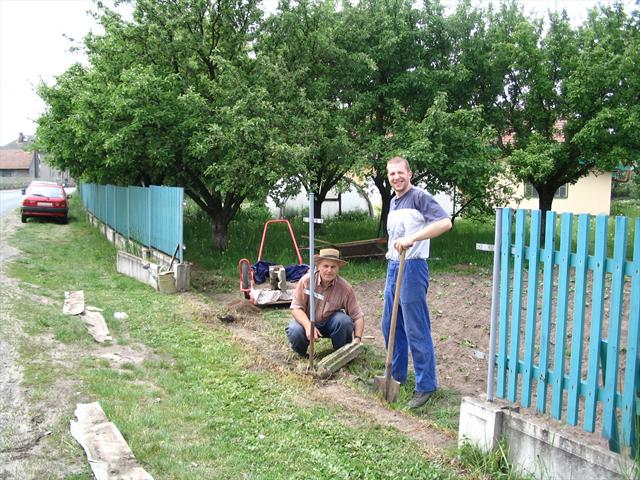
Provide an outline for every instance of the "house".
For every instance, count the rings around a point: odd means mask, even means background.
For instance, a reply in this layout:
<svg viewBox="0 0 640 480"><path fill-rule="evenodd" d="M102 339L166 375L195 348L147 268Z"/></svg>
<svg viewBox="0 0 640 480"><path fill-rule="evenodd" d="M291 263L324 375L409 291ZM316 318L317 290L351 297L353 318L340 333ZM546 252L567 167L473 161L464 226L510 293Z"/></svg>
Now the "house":
<svg viewBox="0 0 640 480"><path fill-rule="evenodd" d="M10 187L16 188L26 186L33 179L63 183L68 181L69 177L68 173L59 171L53 168L46 163L44 154L36 151L28 151L27 147L33 142L33 138L20 133L17 139L1 147L0 148L0 184Z"/></svg>
<svg viewBox="0 0 640 480"><path fill-rule="evenodd" d="M579 179L576 183L571 185L565 184L556 191L552 205L552 210L559 213L592 214L590 215L610 214L612 182L613 172L598 172L592 171L586 176ZM506 207L526 209L539 209L539 204L537 192L532 186L523 183L515 186L515 195L516 200L512 200ZM562 119L555 122L553 139L558 142L564 142L563 130L566 122ZM515 141L514 134L510 133L502 137L503 143L511 143Z"/></svg>

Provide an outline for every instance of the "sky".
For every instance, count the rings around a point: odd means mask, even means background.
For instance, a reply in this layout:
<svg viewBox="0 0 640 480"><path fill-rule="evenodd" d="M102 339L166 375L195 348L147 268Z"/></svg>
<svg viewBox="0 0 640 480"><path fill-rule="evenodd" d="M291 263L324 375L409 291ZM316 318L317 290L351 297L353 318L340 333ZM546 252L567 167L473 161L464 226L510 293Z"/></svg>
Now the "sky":
<svg viewBox="0 0 640 480"><path fill-rule="evenodd" d="M100 28L87 12L94 9L93 1L89 0L0 0L0 145L4 145L18 138L19 133L34 135L36 127L35 120L44 112L45 106L35 90L41 80L50 85L55 82L55 77L61 74L74 63L87 61L80 52L71 52L71 47L78 44L89 31L100 32ZM598 4L612 4L614 0L520 0L527 12L541 17L545 12L566 9L575 25L580 24L585 19L588 10ZM278 0L262 0L266 10L273 11ZM631 11L636 0L623 0L627 11ZM474 5L488 5L492 0L473 0ZM443 3L455 3L455 0L443 0Z"/></svg>

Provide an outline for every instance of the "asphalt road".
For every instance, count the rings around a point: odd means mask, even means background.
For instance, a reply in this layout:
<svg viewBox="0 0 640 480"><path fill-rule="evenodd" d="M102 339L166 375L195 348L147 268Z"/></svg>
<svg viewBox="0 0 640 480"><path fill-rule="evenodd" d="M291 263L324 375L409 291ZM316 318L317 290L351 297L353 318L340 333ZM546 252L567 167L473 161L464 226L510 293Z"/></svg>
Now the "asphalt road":
<svg viewBox="0 0 640 480"><path fill-rule="evenodd" d="M19 206L22 197L20 188L15 190L0 190L0 217L3 217L12 211Z"/></svg>

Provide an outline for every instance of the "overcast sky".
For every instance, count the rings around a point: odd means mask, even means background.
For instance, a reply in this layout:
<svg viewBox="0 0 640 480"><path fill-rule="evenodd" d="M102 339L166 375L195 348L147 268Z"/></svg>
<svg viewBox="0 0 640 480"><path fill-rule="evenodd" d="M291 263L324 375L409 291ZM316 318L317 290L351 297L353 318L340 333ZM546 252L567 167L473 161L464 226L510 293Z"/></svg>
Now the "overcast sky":
<svg viewBox="0 0 640 480"><path fill-rule="evenodd" d="M29 135L35 133L35 121L44 110L44 104L35 92L35 88L41 79L50 84L73 63L84 60L79 53L73 53L69 50L75 43L71 40L80 41L88 31L99 31L93 18L86 13L93 8L92 0L0 0L0 146L15 140L20 132ZM524 0L525 11L539 16L550 10L566 9L575 25L581 23L586 17L587 10L598 4L613 4L612 0ZM631 11L636 2L632 0L624 0L627 11ZM492 0L473 0L475 5L487 5ZM277 4L277 0L265 0L271 8Z"/></svg>

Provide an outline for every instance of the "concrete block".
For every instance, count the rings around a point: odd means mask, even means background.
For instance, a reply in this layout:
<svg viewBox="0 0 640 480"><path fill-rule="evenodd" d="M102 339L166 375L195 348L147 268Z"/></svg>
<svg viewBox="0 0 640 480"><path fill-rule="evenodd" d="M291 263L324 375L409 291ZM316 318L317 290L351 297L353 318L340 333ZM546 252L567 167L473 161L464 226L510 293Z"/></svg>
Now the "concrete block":
<svg viewBox="0 0 640 480"><path fill-rule="evenodd" d="M121 273L151 286L156 290L158 290L158 266L147 261L123 251L118 251L117 256L117 271Z"/></svg>
<svg viewBox="0 0 640 480"><path fill-rule="evenodd" d="M176 289L180 292L188 290L190 287L190 276L191 264L188 262L181 262L183 263L174 264L174 269L176 281Z"/></svg>
<svg viewBox="0 0 640 480"><path fill-rule="evenodd" d="M573 480L600 479L625 480L638 478L638 467L629 456L615 453L598 446L584 443L564 432L559 431L546 423L543 417L535 417L525 416L508 408L508 404L465 397L462 401L460 415L459 444L468 442L487 452L496 447L499 440L503 437L508 447L508 459L520 472L536 479Z"/></svg>
<svg viewBox="0 0 640 480"><path fill-rule="evenodd" d="M473 444L485 452L490 452L497 446L502 434L503 409L496 404L469 397L464 397L461 404L459 428L458 440L458 444L461 445L466 442Z"/></svg>

